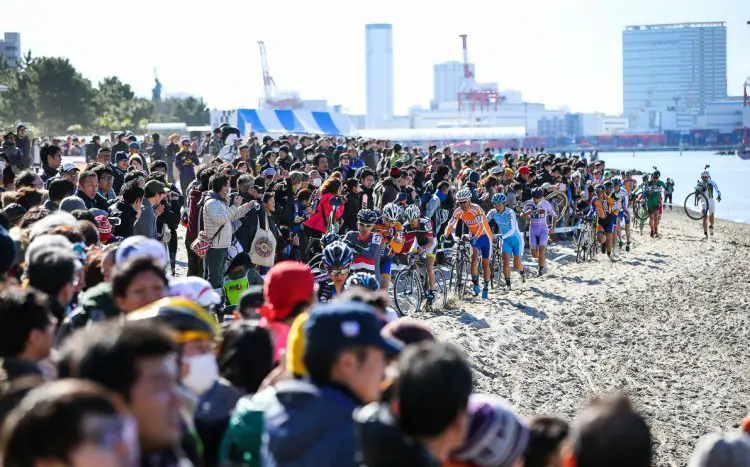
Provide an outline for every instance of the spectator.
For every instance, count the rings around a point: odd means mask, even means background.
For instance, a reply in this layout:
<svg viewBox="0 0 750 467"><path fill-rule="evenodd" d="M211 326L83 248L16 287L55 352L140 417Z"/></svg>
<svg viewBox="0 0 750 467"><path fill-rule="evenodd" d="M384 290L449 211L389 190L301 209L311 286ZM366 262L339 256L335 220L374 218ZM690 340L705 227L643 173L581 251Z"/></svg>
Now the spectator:
<svg viewBox="0 0 750 467"><path fill-rule="evenodd" d="M401 171L397 166L389 170L389 176L377 184L374 189L373 194L375 200L375 204L378 209L382 209L387 204L395 201L401 191Z"/></svg>
<svg viewBox="0 0 750 467"><path fill-rule="evenodd" d="M165 195L170 191L168 187L158 180L152 180L145 184L144 193L144 200L141 207L140 215L136 220L133 227L133 234L140 235L153 239L157 239L157 217L161 215L165 208L161 203Z"/></svg>
<svg viewBox="0 0 750 467"><path fill-rule="evenodd" d="M569 430L569 426L565 421L555 417L535 417L529 422L530 428L530 437L524 457L524 467L558 467L562 466L561 449L568 436Z"/></svg>
<svg viewBox="0 0 750 467"><path fill-rule="evenodd" d="M62 164L62 151L59 146L52 145L41 147L40 155L42 166L42 171L41 178L46 188L48 186L51 180L59 175L58 170Z"/></svg>
<svg viewBox="0 0 750 467"><path fill-rule="evenodd" d="M79 283L79 272L82 266L77 257L71 250L64 250L50 246L43 248L29 259L27 271L29 285L49 295L50 310L60 324L67 314L67 309L73 299Z"/></svg>
<svg viewBox="0 0 750 467"><path fill-rule="evenodd" d="M98 165L91 170L96 174L98 182L97 195L98 196L104 199L108 207L111 202L116 200L117 196L113 187L114 175L112 167L108 165Z"/></svg>
<svg viewBox="0 0 750 467"><path fill-rule="evenodd" d="M111 154L113 158L111 161L112 163L116 163L115 158L120 151L127 155L129 151L128 144L126 140L126 133L122 132L117 135L117 141L111 148Z"/></svg>
<svg viewBox="0 0 750 467"><path fill-rule="evenodd" d="M86 171L80 174L78 182L78 190L76 195L83 200L87 210L88 209L95 208L107 211L108 207L107 201L103 196L98 193L99 185L98 177L96 173L92 171Z"/></svg>
<svg viewBox="0 0 750 467"><path fill-rule="evenodd" d="M119 219L119 224L114 225L114 235L125 238L134 235L134 224L140 215L145 191L136 181L130 181L123 186L120 196L115 204L111 205L109 211L110 215Z"/></svg>
<svg viewBox="0 0 750 467"><path fill-rule="evenodd" d="M195 167L199 165L199 159L197 154L190 149L190 138L183 138L181 142L181 147L179 151L175 156L175 163L178 169L179 173L181 191L184 196L188 196L187 188L191 181L195 180Z"/></svg>
<svg viewBox="0 0 750 467"><path fill-rule="evenodd" d="M16 133L15 137L16 145L20 151L22 155L22 166L25 170L31 168L32 162L32 157L30 140L26 132L26 128L23 124L19 124L16 129Z"/></svg>
<svg viewBox="0 0 750 467"><path fill-rule="evenodd" d="M101 150L100 140L100 136L94 134L91 141L85 145L85 159L87 163L91 162L97 159L100 148ZM107 163L110 161L107 159ZM109 153L106 154L109 156Z"/></svg>
<svg viewBox="0 0 750 467"><path fill-rule="evenodd" d="M739 432L725 434L715 433L705 436L699 441L688 463L688 467L740 467L750 465L750 438L746 432L741 431Z"/></svg>
<svg viewBox="0 0 750 467"><path fill-rule="evenodd" d="M133 257L133 258L115 267L112 279L112 294L119 310L126 314L142 308L166 296L168 289L168 281L163 268L152 259L145 257Z"/></svg>
<svg viewBox="0 0 750 467"><path fill-rule="evenodd" d="M40 190L32 188L22 188L16 192L18 196L17 200L18 204L22 206L27 212L36 206L41 206L43 199L43 194Z"/></svg>
<svg viewBox="0 0 750 467"><path fill-rule="evenodd" d="M39 190L43 188L43 183L39 175L30 170L24 170L17 175L14 181L15 189L18 190L22 188L31 188Z"/></svg>
<svg viewBox="0 0 750 467"><path fill-rule="evenodd" d="M44 203L43 207L51 212L58 210L61 202L66 198L72 196L75 190L75 186L68 180L61 178L56 178L49 183L48 194L48 200Z"/></svg>
<svg viewBox="0 0 750 467"><path fill-rule="evenodd" d="M201 210L203 196L209 189L209 180L215 173L215 169L205 166L199 169L196 180L192 182L189 189L189 193L186 197L187 206L186 210L187 224L185 236L185 244L188 260L188 267L187 276L194 276L203 277L203 259L194 253L191 246L198 234Z"/></svg>
<svg viewBox="0 0 750 467"><path fill-rule="evenodd" d="M334 177L327 179L319 188L320 198L316 209L309 219L303 223L307 235L309 239L315 238L318 239L332 227L328 225L331 219L332 212L334 220L337 221L343 216L344 208L340 201L341 181Z"/></svg>
<svg viewBox="0 0 750 467"><path fill-rule="evenodd" d="M174 181L174 168L176 160L176 155L179 151L180 147L178 142L179 138L177 134L172 134L169 138L169 143L166 148L165 155L165 161L167 164L167 169L168 179L172 184Z"/></svg>
<svg viewBox="0 0 750 467"><path fill-rule="evenodd" d="M217 358L220 375L245 394L253 394L258 391L262 382L273 368L274 348L271 335L268 330L249 321L235 321L222 324L222 340L217 353Z"/></svg>

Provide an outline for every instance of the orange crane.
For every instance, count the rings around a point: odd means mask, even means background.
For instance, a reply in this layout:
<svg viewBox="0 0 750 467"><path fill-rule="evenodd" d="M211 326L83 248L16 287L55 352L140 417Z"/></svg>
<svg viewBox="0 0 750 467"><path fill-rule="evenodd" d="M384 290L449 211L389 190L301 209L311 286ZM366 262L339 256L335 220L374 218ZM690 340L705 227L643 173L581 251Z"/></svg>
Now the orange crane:
<svg viewBox="0 0 750 467"><path fill-rule="evenodd" d="M484 89L479 89L469 65L468 59L467 38L466 34L458 35L462 40L463 59L464 69L464 78L457 97L459 112L469 110L471 116L477 108L482 112L486 110L492 110L497 111L499 104L505 100L505 97L500 95L497 91Z"/></svg>
<svg viewBox="0 0 750 467"><path fill-rule="evenodd" d="M302 108L302 103L297 93L280 93L273 78L270 74L267 59L266 47L264 41L258 41L260 52L264 89L264 97L260 99L259 106L263 109L297 109Z"/></svg>

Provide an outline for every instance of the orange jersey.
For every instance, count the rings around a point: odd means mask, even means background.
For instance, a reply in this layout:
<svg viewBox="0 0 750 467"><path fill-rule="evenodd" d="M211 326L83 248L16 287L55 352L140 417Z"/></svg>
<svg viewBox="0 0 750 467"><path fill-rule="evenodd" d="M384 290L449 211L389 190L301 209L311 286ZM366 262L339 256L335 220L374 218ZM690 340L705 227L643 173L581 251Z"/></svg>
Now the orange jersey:
<svg viewBox="0 0 750 467"><path fill-rule="evenodd" d="M460 207L456 208L451 219L448 224L445 231L445 236L449 236L455 227L458 221L462 220L469 230L473 238L478 238L484 235L491 237L491 230L485 214L482 208L475 204L471 204L470 208L465 211Z"/></svg>
<svg viewBox="0 0 750 467"><path fill-rule="evenodd" d="M599 218L602 219L606 218L609 213L616 214L618 213L613 212L614 203L614 199L606 195L594 197L593 204Z"/></svg>
<svg viewBox="0 0 750 467"><path fill-rule="evenodd" d="M392 228L388 229L381 221L376 224L374 230L382 235L383 239L387 241L392 250L396 253L400 253L403 248L405 240L403 232L403 225L399 222L394 222Z"/></svg>
<svg viewBox="0 0 750 467"><path fill-rule="evenodd" d="M628 193L633 193L631 192L635 189L637 185L637 181L634 179L624 179L622 183Z"/></svg>

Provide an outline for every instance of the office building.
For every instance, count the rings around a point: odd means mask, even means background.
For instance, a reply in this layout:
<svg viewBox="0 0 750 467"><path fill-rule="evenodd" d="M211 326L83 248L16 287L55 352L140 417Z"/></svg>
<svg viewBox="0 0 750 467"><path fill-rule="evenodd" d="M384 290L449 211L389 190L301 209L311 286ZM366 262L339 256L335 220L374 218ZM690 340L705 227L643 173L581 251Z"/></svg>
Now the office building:
<svg viewBox="0 0 750 467"><path fill-rule="evenodd" d="M378 122L392 118L394 111L394 82L392 26L388 24L367 24L365 34L366 60L366 128L375 128Z"/></svg>
<svg viewBox="0 0 750 467"><path fill-rule="evenodd" d="M457 61L450 61L434 65L434 94L432 104L433 108L440 108L442 104L457 102L457 97L464 79L464 65ZM470 71L474 76L475 69L474 64L469 64Z"/></svg>
<svg viewBox="0 0 750 467"><path fill-rule="evenodd" d="M625 115L635 118L637 113L673 110L703 110L707 102L725 99L727 95L727 43L726 28L723 22L695 23L628 26L623 33L623 105Z"/></svg>
<svg viewBox="0 0 750 467"><path fill-rule="evenodd" d="M20 37L20 33L11 32L11 33L4 33L4 40L0 40L0 56L10 65L16 65L21 61L22 55Z"/></svg>

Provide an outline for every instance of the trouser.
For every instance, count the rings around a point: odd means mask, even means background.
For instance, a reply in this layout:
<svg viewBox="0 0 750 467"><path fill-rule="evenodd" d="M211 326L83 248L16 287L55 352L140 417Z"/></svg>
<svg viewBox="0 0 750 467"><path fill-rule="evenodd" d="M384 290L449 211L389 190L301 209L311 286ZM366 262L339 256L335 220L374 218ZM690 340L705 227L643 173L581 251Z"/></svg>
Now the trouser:
<svg viewBox="0 0 750 467"><path fill-rule="evenodd" d="M191 245L194 239L188 239L186 236L185 243L187 251L188 267L187 272L187 276L203 277L203 260L199 256L195 254L191 248Z"/></svg>
<svg viewBox="0 0 750 467"><path fill-rule="evenodd" d="M187 179L187 176L184 180L182 177L179 181L182 193L186 200L188 197L188 187L192 181L192 180Z"/></svg>
<svg viewBox="0 0 750 467"><path fill-rule="evenodd" d="M223 283L223 272L228 252L228 248L209 248L209 249L204 260L204 277L211 285L215 289L221 288Z"/></svg>
<svg viewBox="0 0 750 467"><path fill-rule="evenodd" d="M170 229L170 239L168 243L168 249L170 258L170 262L171 270L173 271L175 270L178 241L177 229L168 226L163 227Z"/></svg>

